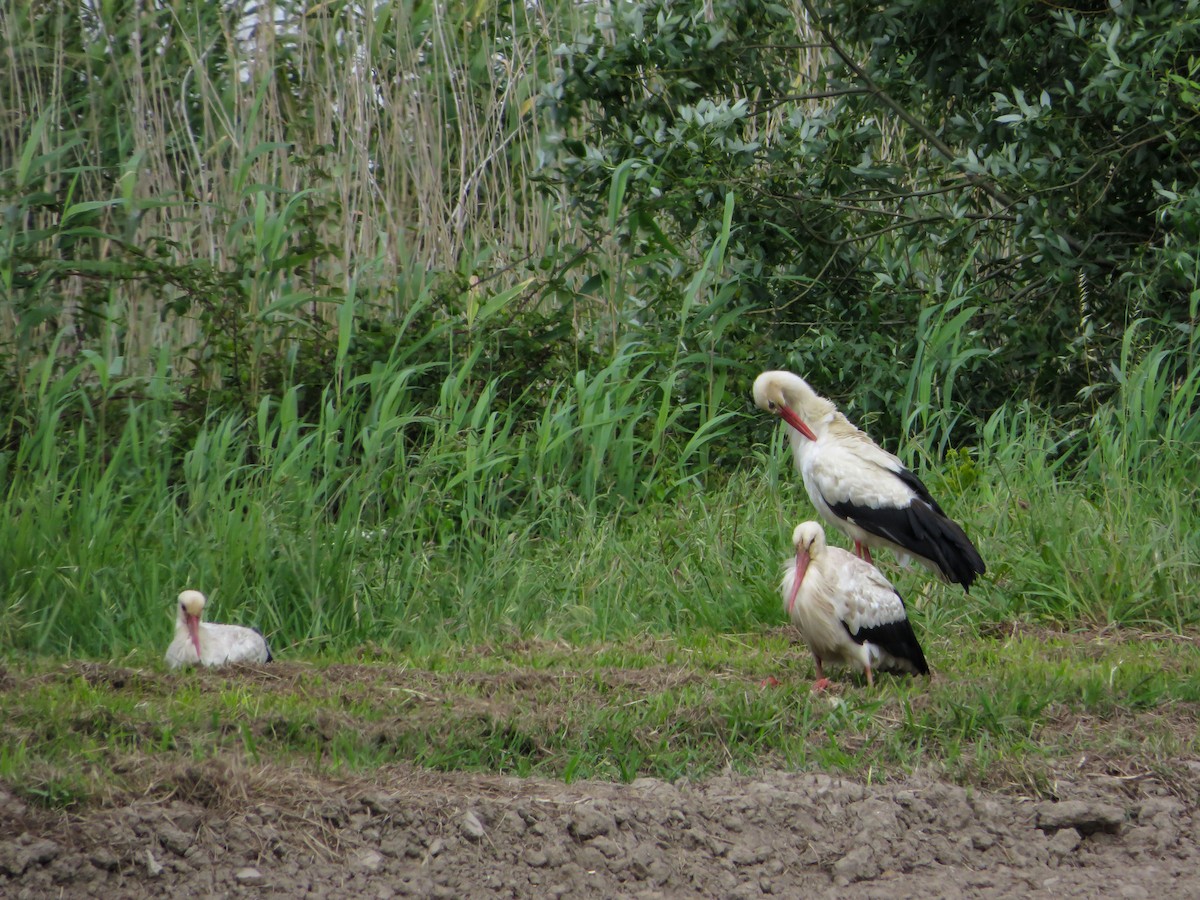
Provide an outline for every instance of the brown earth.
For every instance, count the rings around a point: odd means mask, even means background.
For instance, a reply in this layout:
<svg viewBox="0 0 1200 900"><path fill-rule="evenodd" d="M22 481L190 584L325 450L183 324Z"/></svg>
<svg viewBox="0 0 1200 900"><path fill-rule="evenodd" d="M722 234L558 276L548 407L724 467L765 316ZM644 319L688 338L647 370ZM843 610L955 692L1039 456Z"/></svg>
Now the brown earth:
<svg viewBox="0 0 1200 900"><path fill-rule="evenodd" d="M146 756L120 763L137 768L141 794L124 793L72 811L47 809L23 798L13 785L0 785L0 897L469 897L887 897L1200 897L1200 807L1189 784L1149 776L1119 777L1083 769L1052 784L1053 800L959 786L919 774L870 784L823 774L769 771L746 775L729 772L702 781L564 782L390 766L364 777L320 776L300 767L255 765L236 755L192 762ZM129 678L129 670L96 667L97 679ZM1200 762L1180 760L1177 771L1200 776ZM343 684L362 683L362 673L347 672Z"/></svg>
<svg viewBox="0 0 1200 900"><path fill-rule="evenodd" d="M168 800L139 800L71 815L35 810L6 790L0 795L0 894L6 897L181 897L274 895L292 897L841 897L1200 897L1200 814L1152 780L1118 784L1059 784L1060 801L1039 801L970 790L918 777L871 786L818 774L766 772L755 777L727 774L694 784L641 779L630 784L558 782L392 768L367 781L316 779L306 774L209 762L174 774L180 789Z"/></svg>

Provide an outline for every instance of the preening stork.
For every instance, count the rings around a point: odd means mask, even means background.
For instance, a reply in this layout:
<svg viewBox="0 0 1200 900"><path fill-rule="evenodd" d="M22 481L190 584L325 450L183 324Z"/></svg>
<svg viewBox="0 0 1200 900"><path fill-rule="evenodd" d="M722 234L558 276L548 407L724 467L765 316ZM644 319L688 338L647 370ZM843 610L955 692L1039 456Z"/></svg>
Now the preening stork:
<svg viewBox="0 0 1200 900"><path fill-rule="evenodd" d="M781 587L787 613L814 654L817 679L813 690L822 690L829 684L824 673L824 663L838 663L858 668L865 673L868 684L873 686L873 670L928 675L929 669L898 592L875 566L843 549L826 544L824 530L815 520L798 524L792 533L796 557L788 564Z"/></svg>
<svg viewBox="0 0 1200 900"><path fill-rule="evenodd" d="M946 581L962 585L967 592L977 576L987 571L982 558L961 527L944 513L920 479L892 454L882 449L841 414L832 402L816 393L801 377L786 371L767 371L758 376L752 389L756 406L780 416L787 424L794 459L810 498L820 516L852 539L857 555L871 562L870 548L887 547L896 553L903 564L914 558Z"/></svg>
<svg viewBox="0 0 1200 900"><path fill-rule="evenodd" d="M174 639L167 649L165 659L171 669L192 665L217 666L228 663L249 662L270 662L272 657L265 639L258 631L246 627L202 622L201 618L206 599L204 594L195 590L184 590L179 595Z"/></svg>

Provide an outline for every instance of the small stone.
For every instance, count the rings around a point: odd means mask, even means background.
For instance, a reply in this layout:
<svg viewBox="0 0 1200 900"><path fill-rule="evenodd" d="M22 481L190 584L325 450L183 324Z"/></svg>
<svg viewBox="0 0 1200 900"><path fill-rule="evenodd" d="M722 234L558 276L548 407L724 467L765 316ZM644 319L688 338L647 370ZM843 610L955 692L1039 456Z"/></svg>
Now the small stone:
<svg viewBox="0 0 1200 900"><path fill-rule="evenodd" d="M1098 802L1082 801L1041 802L1036 808L1037 828L1049 832L1065 828L1075 828L1084 836L1100 831L1117 833L1125 820L1125 810L1113 805Z"/></svg>
<svg viewBox="0 0 1200 900"><path fill-rule="evenodd" d="M171 818L173 825L184 832L194 834L200 826L201 822L201 818L199 814L185 807L177 807L172 810Z"/></svg>
<svg viewBox="0 0 1200 900"><path fill-rule="evenodd" d="M394 809L396 804L393 798L382 792L372 792L362 798L362 802L365 808L377 815L386 815L391 813Z"/></svg>
<svg viewBox="0 0 1200 900"><path fill-rule="evenodd" d="M1073 853L1080 845L1082 838L1079 832L1074 828L1064 828L1054 834L1049 843L1051 852L1063 856Z"/></svg>
<svg viewBox="0 0 1200 900"><path fill-rule="evenodd" d="M162 864L158 862L151 851L147 848L146 853L146 864L148 875L152 877L156 877L162 872L163 868Z"/></svg>
<svg viewBox="0 0 1200 900"><path fill-rule="evenodd" d="M610 838L601 836L594 839L590 842L590 846L596 849L607 859L613 859L622 855L622 848L618 843Z"/></svg>
<svg viewBox="0 0 1200 900"><path fill-rule="evenodd" d="M184 856L192 844L191 838L180 829L170 824L164 824L158 828L158 837L161 844L166 848L179 856Z"/></svg>
<svg viewBox="0 0 1200 900"><path fill-rule="evenodd" d="M586 841L601 835L608 835L617 827L613 816L593 805L588 804L579 806L574 812L568 825L568 832L581 842Z"/></svg>
<svg viewBox="0 0 1200 900"><path fill-rule="evenodd" d="M436 857L444 851L445 847L444 841L440 838L436 838L428 846L427 852L430 857Z"/></svg>
<svg viewBox="0 0 1200 900"><path fill-rule="evenodd" d="M25 848L15 840L9 840L0 844L0 872L15 877L21 876L29 865L31 861Z"/></svg>
<svg viewBox="0 0 1200 900"><path fill-rule="evenodd" d="M60 855L62 847L52 840L46 839L41 839L35 841L26 848L31 860L35 863L43 865L50 862Z"/></svg>
<svg viewBox="0 0 1200 900"><path fill-rule="evenodd" d="M762 847L748 846L737 846L729 853L729 858L735 865L742 866L754 865L765 861L769 855L767 849Z"/></svg>
<svg viewBox="0 0 1200 900"><path fill-rule="evenodd" d="M264 877L258 868L251 867L245 867L238 870L234 875L235 881L242 885L261 885L264 881Z"/></svg>
<svg viewBox="0 0 1200 900"><path fill-rule="evenodd" d="M89 858L90 862L96 867L108 871L115 871L119 865L119 859L109 848L102 846L96 848L90 853Z"/></svg>
<svg viewBox="0 0 1200 900"><path fill-rule="evenodd" d="M875 860L872 848L868 845L859 845L851 850L833 865L835 877L847 884L858 881L875 879L879 873L879 867Z"/></svg>
<svg viewBox="0 0 1200 900"><path fill-rule="evenodd" d="M503 831L519 834L523 833L527 828L527 824L524 818L512 810L508 810L502 817L500 821L500 826Z"/></svg>
<svg viewBox="0 0 1200 900"><path fill-rule="evenodd" d="M533 868L541 868L547 866L549 859L544 851L530 849L525 854L525 861L527 865Z"/></svg>
<svg viewBox="0 0 1200 900"><path fill-rule="evenodd" d="M384 856L379 852L369 848L358 853L354 859L353 864L356 868L363 869L370 872L377 872L383 867L384 861Z"/></svg>
<svg viewBox="0 0 1200 900"><path fill-rule="evenodd" d="M484 837L486 833L483 825L474 811L467 811L462 818L460 825L460 829L466 838L474 842L478 842Z"/></svg>
<svg viewBox="0 0 1200 900"><path fill-rule="evenodd" d="M981 829L977 829L971 833L971 842L974 849L986 851L995 845L995 838L989 833Z"/></svg>

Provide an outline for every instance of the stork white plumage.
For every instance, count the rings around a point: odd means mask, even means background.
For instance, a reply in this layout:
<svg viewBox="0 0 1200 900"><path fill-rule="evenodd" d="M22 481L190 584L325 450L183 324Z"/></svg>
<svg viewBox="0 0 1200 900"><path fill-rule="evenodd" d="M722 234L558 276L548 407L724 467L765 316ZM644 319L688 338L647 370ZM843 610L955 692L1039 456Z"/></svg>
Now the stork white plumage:
<svg viewBox="0 0 1200 900"><path fill-rule="evenodd" d="M824 671L824 663L847 664L865 672L868 684L873 686L873 670L928 675L928 665L911 625L901 596L875 566L841 548L827 545L823 528L814 520L798 524L792 533L796 557L789 562L781 586L786 611L814 654L817 679L813 690L823 690L828 684Z"/></svg>
<svg viewBox="0 0 1200 900"><path fill-rule="evenodd" d="M270 662L272 657L265 639L257 630L246 627L202 622L201 617L206 601L205 594L195 590L185 590L179 594L177 615L174 638L166 651L165 660L171 669L192 665L217 666L229 663L248 662Z"/></svg>
<svg viewBox="0 0 1200 900"><path fill-rule="evenodd" d="M789 437L795 461L808 494L819 515L854 541L856 553L870 563L870 548L886 547L896 553L902 564L914 558L947 582L961 584L967 592L977 576L986 573L986 564L962 528L945 514L921 480L894 455L885 451L846 419L831 401L817 394L801 377L783 370L760 373L752 389L756 405L781 417L789 426Z"/></svg>

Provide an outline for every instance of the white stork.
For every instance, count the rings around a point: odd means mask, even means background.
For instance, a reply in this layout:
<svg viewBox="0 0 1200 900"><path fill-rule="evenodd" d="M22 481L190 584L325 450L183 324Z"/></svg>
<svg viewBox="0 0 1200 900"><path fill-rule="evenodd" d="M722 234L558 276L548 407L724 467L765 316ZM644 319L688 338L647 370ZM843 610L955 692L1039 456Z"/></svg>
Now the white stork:
<svg viewBox="0 0 1200 900"><path fill-rule="evenodd" d="M171 669L189 665L219 666L227 663L250 662L268 662L273 659L263 635L252 628L202 622L201 617L206 601L205 594L195 590L184 590L178 596L178 609L174 638L166 651L165 660Z"/></svg>
<svg viewBox="0 0 1200 900"><path fill-rule="evenodd" d="M873 686L873 669L928 675L928 665L909 620L901 596L876 567L843 549L826 544L824 530L817 521L805 521L794 528L795 559L789 562L781 586L786 612L814 654L817 679L813 690L822 691L829 683L824 674L824 662L851 665L865 672L868 685Z"/></svg>
<svg viewBox="0 0 1200 900"><path fill-rule="evenodd" d="M843 416L831 401L816 394L801 377L786 371L766 371L757 377L752 390L756 405L781 417L790 426L789 436L795 462L810 498L820 516L852 539L857 554L870 563L870 548L887 547L897 554L902 564L914 558L946 581L963 585L965 591L986 568L982 558L961 527L944 513L920 479L892 454L882 449Z"/></svg>

